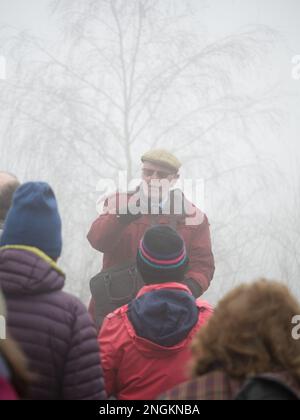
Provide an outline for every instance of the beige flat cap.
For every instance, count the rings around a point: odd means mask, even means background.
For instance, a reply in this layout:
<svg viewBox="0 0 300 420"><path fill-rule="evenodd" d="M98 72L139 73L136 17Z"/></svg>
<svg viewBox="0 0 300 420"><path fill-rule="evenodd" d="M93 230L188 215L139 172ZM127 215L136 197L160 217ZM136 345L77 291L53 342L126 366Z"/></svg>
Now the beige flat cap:
<svg viewBox="0 0 300 420"><path fill-rule="evenodd" d="M154 149L147 152L143 155L142 154L141 161L144 162L149 162L159 164L169 169L174 170L177 172L181 166L181 162L171 153L164 149Z"/></svg>

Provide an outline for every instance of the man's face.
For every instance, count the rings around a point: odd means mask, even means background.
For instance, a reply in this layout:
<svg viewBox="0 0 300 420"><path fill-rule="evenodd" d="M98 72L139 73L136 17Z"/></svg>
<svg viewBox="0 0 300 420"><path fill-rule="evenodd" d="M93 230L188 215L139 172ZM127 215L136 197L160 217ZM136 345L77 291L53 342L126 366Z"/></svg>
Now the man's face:
<svg viewBox="0 0 300 420"><path fill-rule="evenodd" d="M159 196L161 198L168 193L170 189L176 182L179 176L176 172L168 169L161 165L154 163L148 162L144 162L142 168L142 176L144 193L148 196L157 197Z"/></svg>

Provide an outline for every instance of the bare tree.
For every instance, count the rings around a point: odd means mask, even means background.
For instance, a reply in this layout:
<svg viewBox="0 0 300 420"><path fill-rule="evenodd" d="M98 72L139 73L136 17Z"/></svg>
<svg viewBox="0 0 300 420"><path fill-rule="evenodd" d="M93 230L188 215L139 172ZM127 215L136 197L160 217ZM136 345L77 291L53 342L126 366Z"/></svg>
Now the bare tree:
<svg viewBox="0 0 300 420"><path fill-rule="evenodd" d="M54 45L27 33L12 34L9 28L3 28L3 44L14 60L14 72L3 88L0 100L6 123L3 132L1 154L8 163L13 155L20 157L15 165L26 177L47 177L54 185L60 199L67 241L64 262L75 281L69 287L80 295L86 294L88 277L100 266L85 241L85 235L93 215L96 199L95 187L99 177L116 179L118 171L127 170L129 180L137 174L139 155L147 148L165 146L179 155L186 167L185 176L205 178L209 189L219 197L213 205L222 212L212 212L217 259L225 261L220 276L226 271L231 276L240 274L239 264L246 258L238 226L243 217L243 209L251 196L261 194L274 179L274 170L269 164L270 174L266 173L267 160L258 156L257 141L266 126L271 127L278 120L272 91L265 90L254 97L239 92L238 82L247 71L256 71L267 53L274 44L274 33L266 27L255 27L213 42L209 41L203 32L193 30L192 12L188 2L167 2L156 0L71 0L51 1L52 12L61 17L61 40ZM245 196L237 189L246 181L246 192ZM261 228L260 223L251 229L251 237ZM240 159L241 149L248 159ZM226 188L226 194L220 194L220 188Z"/></svg>

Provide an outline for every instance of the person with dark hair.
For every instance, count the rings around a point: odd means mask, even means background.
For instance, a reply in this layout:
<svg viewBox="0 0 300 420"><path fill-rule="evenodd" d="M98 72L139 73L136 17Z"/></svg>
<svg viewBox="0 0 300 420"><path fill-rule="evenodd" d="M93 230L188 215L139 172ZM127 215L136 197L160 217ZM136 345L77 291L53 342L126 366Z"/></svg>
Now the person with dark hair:
<svg viewBox="0 0 300 420"><path fill-rule="evenodd" d="M7 327L13 337L21 347L28 359L30 371L36 375L36 380L31 383L28 398L36 400L43 399L50 400L69 399L73 400L92 399L98 400L106 397L100 360L96 329L84 305L76 298L62 291L66 277L56 263L62 251L61 221L55 196L50 186L42 182L30 182L22 185L15 193L12 205L6 218L3 232L0 242L0 283L7 303Z"/></svg>
<svg viewBox="0 0 300 420"><path fill-rule="evenodd" d="M292 335L292 320L294 316L300 314L300 305L291 294L287 287L279 283L263 279L252 284L247 284L239 286L229 293L220 301L208 323L196 336L193 342L193 358L192 379L178 386L160 397L160 399L173 400L300 400L300 340L295 340Z"/></svg>
<svg viewBox="0 0 300 420"><path fill-rule="evenodd" d="M157 225L147 230L139 245L137 256L137 267L145 284L136 297L132 302L118 309L106 317L99 334L99 340L107 394L123 400L152 399L176 384L183 382L186 378L186 370L190 355L190 343L195 334L209 318L212 312L211 306L204 301L196 300L187 286L183 282L189 260L183 239L173 228L167 225Z"/></svg>
<svg viewBox="0 0 300 420"><path fill-rule="evenodd" d="M4 221L6 217L8 211L11 205L14 192L16 191L20 184L16 177L10 173L4 172L0 172L0 238L3 230Z"/></svg>

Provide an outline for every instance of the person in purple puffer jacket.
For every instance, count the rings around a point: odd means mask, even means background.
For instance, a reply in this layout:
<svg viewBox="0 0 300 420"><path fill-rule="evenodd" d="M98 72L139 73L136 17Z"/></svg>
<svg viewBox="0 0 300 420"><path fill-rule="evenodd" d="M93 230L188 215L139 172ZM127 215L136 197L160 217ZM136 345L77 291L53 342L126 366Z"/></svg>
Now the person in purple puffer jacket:
<svg viewBox="0 0 300 420"><path fill-rule="evenodd" d="M105 398L104 384L95 327L84 305L76 298L62 291L66 278L56 263L62 251L61 222L54 193L48 183L30 182L22 185L15 193L12 206L5 220L3 233L0 242L0 285L6 300L8 312L7 327L12 337L19 343L29 362L29 367L35 378L30 388L29 398L35 400L41 399L54 400L64 399L73 400L91 399L96 400Z"/></svg>

